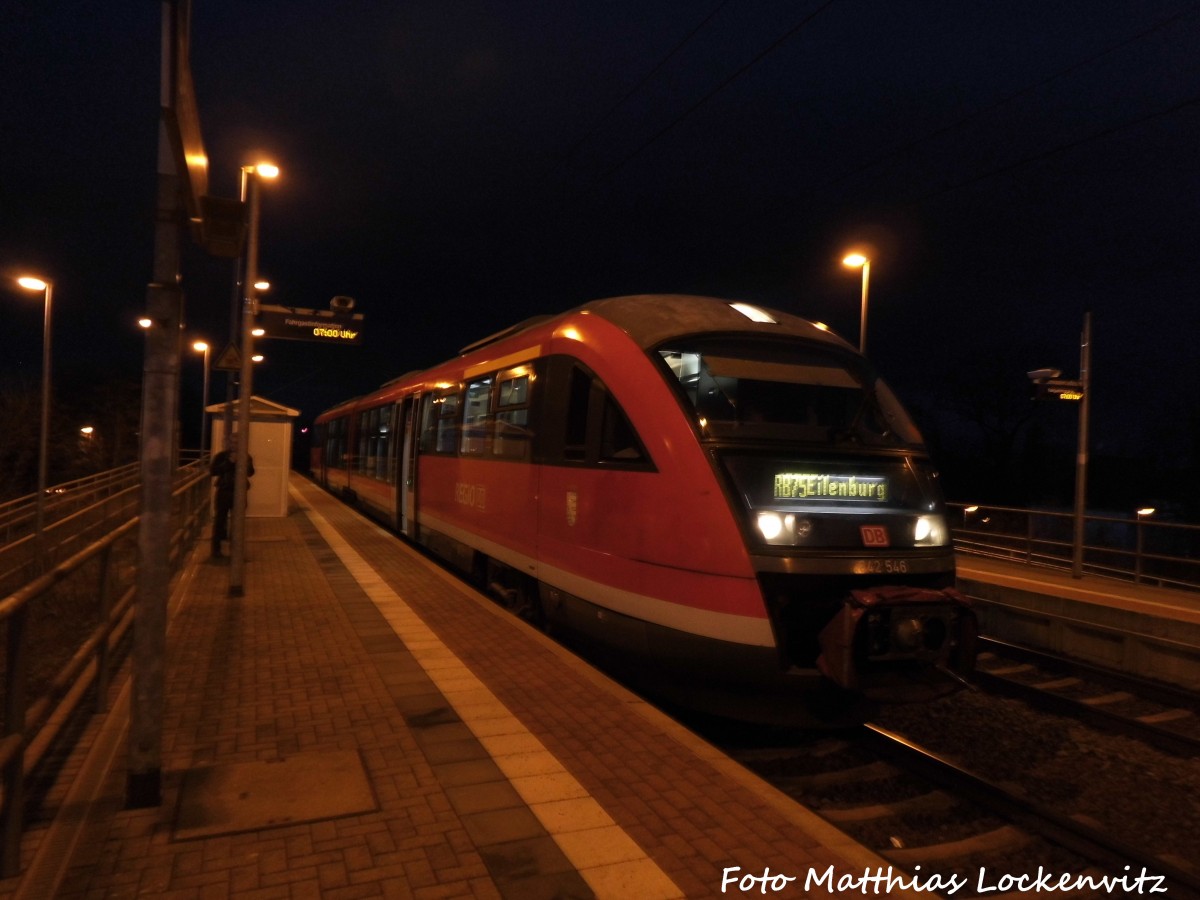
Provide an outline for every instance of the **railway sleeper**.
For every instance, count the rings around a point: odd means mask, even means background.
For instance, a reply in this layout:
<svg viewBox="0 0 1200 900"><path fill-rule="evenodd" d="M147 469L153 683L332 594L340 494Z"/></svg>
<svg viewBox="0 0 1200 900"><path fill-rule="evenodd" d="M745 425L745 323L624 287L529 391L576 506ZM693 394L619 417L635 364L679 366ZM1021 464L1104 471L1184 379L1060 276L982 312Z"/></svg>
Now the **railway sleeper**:
<svg viewBox="0 0 1200 900"><path fill-rule="evenodd" d="M839 824L855 823L928 812L943 812L952 808L959 801L942 790L934 790L927 793L888 803L840 809L823 808L818 811L821 816L831 822Z"/></svg>
<svg viewBox="0 0 1200 900"><path fill-rule="evenodd" d="M782 787L804 792L866 781L877 781L896 777L896 769L889 762L877 761L847 769L805 775L781 776L773 780Z"/></svg>
<svg viewBox="0 0 1200 900"><path fill-rule="evenodd" d="M1030 836L1014 826L1004 825L992 830L959 840L924 846L882 849L878 851L883 857L896 864L909 866L931 862L965 858L976 854L1004 852L1019 849L1030 842Z"/></svg>

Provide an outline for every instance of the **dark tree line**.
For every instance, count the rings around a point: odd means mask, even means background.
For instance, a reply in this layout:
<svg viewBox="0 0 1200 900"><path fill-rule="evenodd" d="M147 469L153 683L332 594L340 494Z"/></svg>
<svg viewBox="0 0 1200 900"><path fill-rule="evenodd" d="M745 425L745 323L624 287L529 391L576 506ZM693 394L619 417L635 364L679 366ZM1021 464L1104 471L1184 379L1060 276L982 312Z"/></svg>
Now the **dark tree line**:
<svg viewBox="0 0 1200 900"><path fill-rule="evenodd" d="M138 453L138 430L140 414L140 382L134 378L120 376L98 380L86 375L68 372L54 380L47 443L47 483L51 485L69 481L135 461ZM0 502L35 492L37 485L42 396L40 384L26 379L17 379L0 385Z"/></svg>

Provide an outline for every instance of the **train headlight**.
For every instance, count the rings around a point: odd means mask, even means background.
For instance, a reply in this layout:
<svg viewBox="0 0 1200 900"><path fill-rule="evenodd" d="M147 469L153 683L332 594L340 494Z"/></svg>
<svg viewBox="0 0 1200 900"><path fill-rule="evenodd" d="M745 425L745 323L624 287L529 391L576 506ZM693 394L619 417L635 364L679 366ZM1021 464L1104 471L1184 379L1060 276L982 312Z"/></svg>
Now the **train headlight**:
<svg viewBox="0 0 1200 900"><path fill-rule="evenodd" d="M772 512L759 512L757 522L759 531L767 542L773 542L777 540L784 531L784 517L778 513Z"/></svg>
<svg viewBox="0 0 1200 900"><path fill-rule="evenodd" d="M785 513L769 510L764 510L757 513L756 524L759 533L767 544L779 546L794 546L805 542L813 530L812 522L808 518L798 517L792 513Z"/></svg>
<svg viewBox="0 0 1200 900"><path fill-rule="evenodd" d="M918 546L940 546L947 543L947 530L943 516L928 515L919 517L915 520L914 529L914 544Z"/></svg>

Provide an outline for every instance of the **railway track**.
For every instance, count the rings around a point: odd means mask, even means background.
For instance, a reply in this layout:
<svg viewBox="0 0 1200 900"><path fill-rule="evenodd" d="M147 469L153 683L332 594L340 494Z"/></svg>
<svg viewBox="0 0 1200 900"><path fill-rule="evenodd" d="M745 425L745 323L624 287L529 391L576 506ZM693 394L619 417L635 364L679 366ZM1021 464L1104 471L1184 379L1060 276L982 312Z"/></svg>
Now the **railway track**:
<svg viewBox="0 0 1200 900"><path fill-rule="evenodd" d="M1185 757L1200 757L1200 697L1183 689L1129 676L1066 658L990 639L981 639L977 669L972 679L976 685L989 692L1019 699L1040 709L1052 712L1148 743L1166 752Z"/></svg>
<svg viewBox="0 0 1200 900"><path fill-rule="evenodd" d="M998 783L878 725L868 725L854 732L801 745L732 749L730 755L916 880L953 897L993 897L1022 889L1036 896L1038 875L1045 875L1041 891L1063 892L1063 885L1072 885L1071 898L1126 896L1153 893L1154 886L1168 888L1172 897L1200 897L1200 873L1184 861L1149 852L1081 816L1072 815L1029 795L1018 785Z"/></svg>

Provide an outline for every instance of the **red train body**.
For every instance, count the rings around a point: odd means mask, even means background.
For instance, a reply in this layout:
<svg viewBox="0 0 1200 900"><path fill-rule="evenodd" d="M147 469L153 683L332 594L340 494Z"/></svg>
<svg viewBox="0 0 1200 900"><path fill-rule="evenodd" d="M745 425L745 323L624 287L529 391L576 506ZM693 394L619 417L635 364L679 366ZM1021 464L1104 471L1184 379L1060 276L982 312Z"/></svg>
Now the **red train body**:
<svg viewBox="0 0 1200 900"><path fill-rule="evenodd" d="M466 348L457 359L411 374L319 415L312 453L312 476L471 576L514 611L589 651L624 677L674 702L725 715L776 723L837 722L861 716L864 701L925 699L954 689L974 663L975 619L965 600L953 590L954 561L936 476L917 432L887 387L847 343L807 321L786 314L717 299L671 295L612 298L520 325Z"/></svg>

